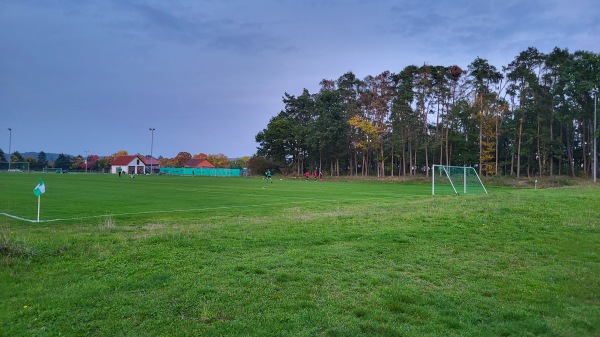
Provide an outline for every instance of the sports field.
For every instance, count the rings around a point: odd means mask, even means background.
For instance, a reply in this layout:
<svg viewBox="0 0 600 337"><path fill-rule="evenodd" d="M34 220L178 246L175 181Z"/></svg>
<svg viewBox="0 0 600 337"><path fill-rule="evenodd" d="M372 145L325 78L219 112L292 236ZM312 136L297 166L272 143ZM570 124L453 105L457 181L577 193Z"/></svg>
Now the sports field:
<svg viewBox="0 0 600 337"><path fill-rule="evenodd" d="M517 189L486 186L491 194L472 196L431 195L431 185L401 182L308 181L275 177L272 184L260 178L218 178L163 176L139 176L134 178L92 174L0 174L0 336L467 336L600 336L600 189L593 187L542 189ZM41 199L41 222L37 222L37 200L32 191L41 176L47 188Z"/></svg>

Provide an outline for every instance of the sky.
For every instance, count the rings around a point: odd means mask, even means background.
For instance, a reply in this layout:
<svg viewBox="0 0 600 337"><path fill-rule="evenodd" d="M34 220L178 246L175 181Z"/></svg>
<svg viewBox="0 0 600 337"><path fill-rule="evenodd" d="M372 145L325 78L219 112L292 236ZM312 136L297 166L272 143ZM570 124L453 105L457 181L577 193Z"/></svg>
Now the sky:
<svg viewBox="0 0 600 337"><path fill-rule="evenodd" d="M282 97L287 93L298 97L305 87L311 93L318 93L321 79L336 79L350 70L360 79L386 71L398 72L409 65L457 65L464 69L479 56L500 69L530 46L548 54L555 47L600 53L600 6L596 0L302 0L1 0L0 5L0 149L5 151L60 153L75 155L95 154L105 156L124 150L134 154L174 157L180 152L215 154L222 153L231 159L256 154L255 136L284 108Z"/></svg>

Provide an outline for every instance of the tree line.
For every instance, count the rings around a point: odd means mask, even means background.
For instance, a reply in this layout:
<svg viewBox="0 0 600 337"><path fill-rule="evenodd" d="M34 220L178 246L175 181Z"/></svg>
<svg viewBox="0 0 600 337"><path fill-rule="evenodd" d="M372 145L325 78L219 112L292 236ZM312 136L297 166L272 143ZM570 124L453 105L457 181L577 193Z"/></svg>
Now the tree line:
<svg viewBox="0 0 600 337"><path fill-rule="evenodd" d="M24 158L20 152L14 151L10 156L11 163L22 162L28 162L31 170L40 170L49 168L69 170L110 171L111 165L115 157L129 155L127 150L121 150L109 156L100 156L93 154L86 157L79 155L74 156L60 153L54 161L47 160L46 153L42 151L38 153L37 158L29 157ZM243 168L247 167L250 157L243 157L234 159L230 159L225 155L221 153L215 154L209 154L199 153L193 156L188 152L179 152L174 158L166 158L161 156L157 159L161 167L183 167L192 158L204 158L219 168ZM7 156L0 147L0 163L8 162ZM138 153L138 156L149 158L151 156L144 156Z"/></svg>
<svg viewBox="0 0 600 337"><path fill-rule="evenodd" d="M560 175L590 175L592 170L594 127L594 88L600 87L600 55L589 51L570 52L566 49L555 48L547 54L531 47L518 54L511 63L499 69L478 57L464 69L458 66L409 65L397 73L387 71L360 79L350 71L335 80L327 79L321 80L319 93L312 94L306 89L298 96L285 93L283 97L284 109L270 120L266 128L255 135L259 147L256 155L284 173L301 175L304 171L322 170L332 175L394 176L429 175L432 164L473 166L483 175L545 176Z"/></svg>

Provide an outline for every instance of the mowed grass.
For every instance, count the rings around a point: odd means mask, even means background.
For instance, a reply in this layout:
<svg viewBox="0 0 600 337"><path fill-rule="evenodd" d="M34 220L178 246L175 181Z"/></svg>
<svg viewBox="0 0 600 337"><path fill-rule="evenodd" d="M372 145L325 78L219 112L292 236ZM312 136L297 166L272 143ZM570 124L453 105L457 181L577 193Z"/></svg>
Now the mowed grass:
<svg viewBox="0 0 600 337"><path fill-rule="evenodd" d="M31 220L36 219L37 201L32 192L40 176L48 188L42 199L41 223L0 216L0 336L493 336L600 336L600 190L596 187L545 189L512 189L488 187L488 196L431 196L430 185L395 182L320 182L275 178L271 185L259 178L139 177L133 179L108 175L0 174L0 212Z"/></svg>
<svg viewBox="0 0 600 337"><path fill-rule="evenodd" d="M37 199L33 195L33 188L38 184L38 178L43 178L48 191L42 197L41 221L72 221L79 222L110 215L131 224L153 221L193 221L217 214L227 216L267 214L272 215L275 210L309 204L321 204L328 208L330 203L350 203L395 198L399 196L423 196L431 193L430 188L423 185L409 185L400 191L395 184L384 185L319 182L314 180L296 179L279 180L275 178L272 184L261 178L230 178L216 179L207 177L151 176L138 176L132 179L125 175L120 178L116 175L78 174L57 175L53 174L0 176L5 191L0 198L3 206L0 211L29 220L37 220Z"/></svg>

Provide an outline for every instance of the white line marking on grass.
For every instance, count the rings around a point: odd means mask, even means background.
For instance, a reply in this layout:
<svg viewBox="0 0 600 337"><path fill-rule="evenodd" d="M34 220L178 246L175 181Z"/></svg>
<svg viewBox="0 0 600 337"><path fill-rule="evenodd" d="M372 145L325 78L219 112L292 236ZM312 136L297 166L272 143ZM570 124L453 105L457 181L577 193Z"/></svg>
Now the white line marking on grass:
<svg viewBox="0 0 600 337"><path fill-rule="evenodd" d="M211 210L245 208L269 206L281 206L295 204L299 204L324 201L324 200L310 200L306 201L302 201L282 203L255 204L251 205L227 206L186 209L172 210L150 211L137 212L115 213L69 218L61 218L40 220L39 223L62 221L78 220L107 217L108 216L116 216L135 215L148 214L169 213L198 212ZM14 219L33 223L37 223L38 221L36 220L19 217L8 213L0 213L0 214ZM325 200L326 201L335 202L338 200Z"/></svg>
<svg viewBox="0 0 600 337"><path fill-rule="evenodd" d="M374 198L351 198L342 200L330 199L300 198L294 197L296 199L301 199L301 201L294 201L282 203L266 203L247 205L210 207L173 210L148 211L138 212L112 213L108 213L101 215L96 215L68 218L61 218L41 220L38 222L40 223L61 221L78 220L107 217L108 216L118 216L135 215L148 214L171 213L194 212L199 212L211 210L228 209L234 209L258 207L271 206L283 206L288 205L321 202L350 202L363 201L382 200L397 199L397 196L382 196ZM18 220L32 223L36 223L39 221L33 219L29 219L6 213L0 213L2 215ZM278 198L282 198L280 195Z"/></svg>
<svg viewBox="0 0 600 337"><path fill-rule="evenodd" d="M0 215L2 215L18 220L32 222L37 222L37 220L32 220L20 217L6 213L0 213Z"/></svg>

